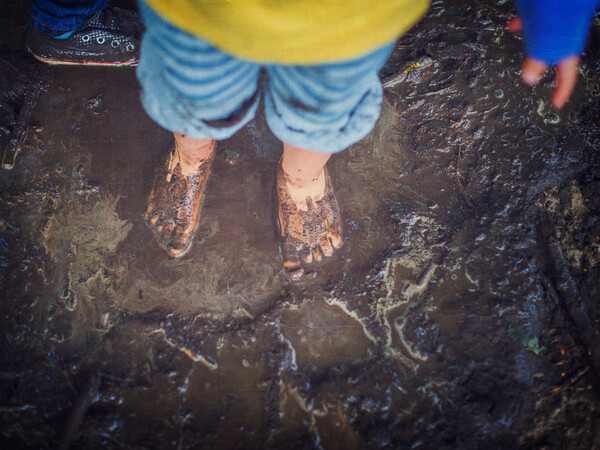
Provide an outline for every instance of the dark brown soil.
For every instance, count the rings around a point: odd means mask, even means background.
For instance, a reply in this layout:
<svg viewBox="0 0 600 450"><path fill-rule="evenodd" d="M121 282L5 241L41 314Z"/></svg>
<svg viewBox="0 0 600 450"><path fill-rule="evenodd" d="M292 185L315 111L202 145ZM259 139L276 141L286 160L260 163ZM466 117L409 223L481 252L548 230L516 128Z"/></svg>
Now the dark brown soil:
<svg viewBox="0 0 600 450"><path fill-rule="evenodd" d="M142 110L134 70L44 66L24 51L24 3L10 0L0 4L0 149L18 136L25 136L13 169L0 172L0 286L1 296L0 411L2 448L474 448L600 448L600 306L600 24L596 20L573 100L560 112L549 107L552 75L533 90L519 81L523 42L504 30L513 6L505 1L435 1L426 17L400 40L381 77L386 87L384 111L374 131L364 140L332 159L329 168L344 220L345 244L331 260L311 266L302 283L290 283L284 276L275 225L275 169L281 150L259 113L255 121L220 146L208 184L198 235L190 253L177 261L164 256L141 217L155 168L171 146L170 134L153 123Z"/></svg>

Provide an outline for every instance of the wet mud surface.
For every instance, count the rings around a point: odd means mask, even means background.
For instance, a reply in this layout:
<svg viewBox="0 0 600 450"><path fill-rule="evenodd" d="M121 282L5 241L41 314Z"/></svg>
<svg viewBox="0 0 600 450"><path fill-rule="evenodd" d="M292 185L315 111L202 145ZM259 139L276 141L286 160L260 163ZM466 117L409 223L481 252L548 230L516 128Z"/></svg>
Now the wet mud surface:
<svg viewBox="0 0 600 450"><path fill-rule="evenodd" d="M43 66L24 51L24 6L13 0L0 6L0 143L3 149L15 138L23 139L13 169L0 172L1 407L3 448L600 448L599 334L600 238L600 23L595 23L573 100L558 113L549 106L552 76L532 90L518 80L523 41L504 30L512 9L510 2L435 1L426 17L401 39L381 74L386 100L378 125L367 138L331 160L329 168L344 220L345 245L328 261L310 266L304 281L290 284L283 274L275 224L275 169L281 150L261 116L231 139L220 144L208 185L198 234L191 252L180 260L169 259L155 242L142 217L154 170L171 146L171 138L143 113L134 70Z"/></svg>

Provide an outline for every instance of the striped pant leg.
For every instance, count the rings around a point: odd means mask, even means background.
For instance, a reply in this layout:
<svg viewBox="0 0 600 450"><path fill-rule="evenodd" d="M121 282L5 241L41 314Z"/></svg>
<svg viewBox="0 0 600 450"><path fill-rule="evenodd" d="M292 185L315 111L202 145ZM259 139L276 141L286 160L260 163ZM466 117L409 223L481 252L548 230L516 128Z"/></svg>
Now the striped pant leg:
<svg viewBox="0 0 600 450"><path fill-rule="evenodd" d="M366 55L350 61L340 63L308 66L291 66L271 65L267 66L268 84L265 94L265 113L270 128L279 139L295 146L321 152L334 153L342 150L364 138L372 129L380 114L382 98L382 89L378 73L390 54L393 47L390 43Z"/></svg>
<svg viewBox="0 0 600 450"><path fill-rule="evenodd" d="M219 140L228 138L252 119L258 104L257 86L260 69L259 65L238 59L222 52L203 40L168 23L141 1L140 8L146 28L142 42L140 63L136 72L142 88L142 103L149 116L164 128L197 138L213 138Z"/></svg>

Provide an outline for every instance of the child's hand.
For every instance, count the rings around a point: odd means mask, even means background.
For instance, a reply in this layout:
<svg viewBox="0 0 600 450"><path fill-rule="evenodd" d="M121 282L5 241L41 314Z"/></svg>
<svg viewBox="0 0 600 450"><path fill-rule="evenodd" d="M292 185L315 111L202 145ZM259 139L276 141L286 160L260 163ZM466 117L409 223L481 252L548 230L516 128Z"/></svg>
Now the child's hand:
<svg viewBox="0 0 600 450"><path fill-rule="evenodd" d="M578 55L572 55L564 58L557 64L556 87L552 96L552 103L555 108L560 109L567 103L576 85L580 58ZM522 68L521 75L522 80L527 84L533 86L539 83L543 75L549 66L542 61L529 57L525 61ZM509 22L508 27L509 31L514 32L522 32L523 24L519 17L515 17Z"/></svg>
<svg viewBox="0 0 600 450"><path fill-rule="evenodd" d="M516 0L519 17L512 20L509 24L509 30L515 32L523 32L527 57L522 70L521 77L527 84L536 85L547 68L557 66L557 85L552 97L552 103L557 108L561 108L567 102L573 91L577 80L577 75L580 56L583 52L595 10L600 6L600 0Z"/></svg>

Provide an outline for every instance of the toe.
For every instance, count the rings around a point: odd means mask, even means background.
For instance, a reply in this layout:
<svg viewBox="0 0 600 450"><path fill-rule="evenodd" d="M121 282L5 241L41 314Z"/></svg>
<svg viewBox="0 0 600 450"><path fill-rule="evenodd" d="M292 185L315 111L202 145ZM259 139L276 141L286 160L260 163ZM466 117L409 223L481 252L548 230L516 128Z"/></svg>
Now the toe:
<svg viewBox="0 0 600 450"><path fill-rule="evenodd" d="M175 258L184 256L190 250L193 240L188 236L177 233L175 233L166 245L167 252L173 257Z"/></svg>
<svg viewBox="0 0 600 450"><path fill-rule="evenodd" d="M312 263L313 259L313 256L311 250L306 248L302 248L299 253L302 260L303 261L308 264Z"/></svg>
<svg viewBox="0 0 600 450"><path fill-rule="evenodd" d="M343 242L343 239L341 230L337 228L333 228L335 229L331 229L328 236L333 246L333 248L337 249L340 248Z"/></svg>
<svg viewBox="0 0 600 450"><path fill-rule="evenodd" d="M165 223L163 233L157 236L159 244L173 257L182 257L189 251L192 245L195 233L195 226L189 226L189 223L180 223L176 220L170 220Z"/></svg>
<svg viewBox="0 0 600 450"><path fill-rule="evenodd" d="M154 193L154 190L152 190L149 195L148 194L146 205L147 203L147 210L150 211L155 208L156 201Z"/></svg>
<svg viewBox="0 0 600 450"><path fill-rule="evenodd" d="M304 269L300 263L300 261L296 259L284 259L283 265L285 270L286 275L292 280L296 281L301 278L304 273Z"/></svg>
<svg viewBox="0 0 600 450"><path fill-rule="evenodd" d="M156 200L154 192L154 187L153 187L147 199L146 204L146 210L144 214L145 215L151 216L156 208Z"/></svg>
<svg viewBox="0 0 600 450"><path fill-rule="evenodd" d="M300 279L303 275L304 274L304 270L301 266L297 266L295 267L290 269L286 269L286 272L288 276L291 280L296 281Z"/></svg>
<svg viewBox="0 0 600 450"><path fill-rule="evenodd" d="M315 247L312 251L313 257L315 262L320 262L322 259L322 255L319 249L320 248Z"/></svg>
<svg viewBox="0 0 600 450"><path fill-rule="evenodd" d="M299 254L297 249L292 245L287 245L283 246L282 252L283 260L283 264L286 274L289 278L293 280L297 280L304 274L304 270L300 262Z"/></svg>
<svg viewBox="0 0 600 450"><path fill-rule="evenodd" d="M158 214L154 214L150 216L149 217L148 223L151 227L154 226L155 226L158 221L160 217L160 215Z"/></svg>
<svg viewBox="0 0 600 450"><path fill-rule="evenodd" d="M325 236L320 239L320 247L321 251L325 257L329 257L332 256L333 252L333 248L328 237L326 236Z"/></svg>
<svg viewBox="0 0 600 450"><path fill-rule="evenodd" d="M154 206L156 202L156 197L154 189L154 186L153 186L151 191L147 198L147 203L148 209L154 208Z"/></svg>
<svg viewBox="0 0 600 450"><path fill-rule="evenodd" d="M178 258L183 256L187 253L187 249L182 247L182 248L176 247L178 248L169 247L168 250L168 252L171 257Z"/></svg>

